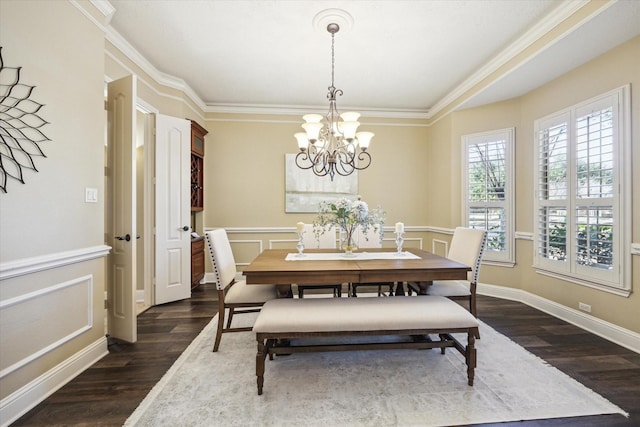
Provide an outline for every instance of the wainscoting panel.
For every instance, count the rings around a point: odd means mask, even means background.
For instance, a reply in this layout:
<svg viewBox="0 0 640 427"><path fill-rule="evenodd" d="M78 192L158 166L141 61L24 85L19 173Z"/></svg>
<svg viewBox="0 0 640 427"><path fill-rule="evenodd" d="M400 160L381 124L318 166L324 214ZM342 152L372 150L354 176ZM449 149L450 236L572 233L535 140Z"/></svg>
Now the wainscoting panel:
<svg viewBox="0 0 640 427"><path fill-rule="evenodd" d="M229 238L237 267L249 265L253 259L254 259L263 251L263 241L256 239L241 239L235 238L233 239Z"/></svg>
<svg viewBox="0 0 640 427"><path fill-rule="evenodd" d="M437 239L432 239L432 248L431 250L434 254L442 256L446 256L448 252L448 247L449 243L446 241Z"/></svg>
<svg viewBox="0 0 640 427"><path fill-rule="evenodd" d="M93 275L87 275L6 300L0 302L0 316L3 322L3 332L0 336L0 359L2 368L0 375L1 379L25 365L78 336L92 327L93 319ZM31 337L27 341L24 337Z"/></svg>

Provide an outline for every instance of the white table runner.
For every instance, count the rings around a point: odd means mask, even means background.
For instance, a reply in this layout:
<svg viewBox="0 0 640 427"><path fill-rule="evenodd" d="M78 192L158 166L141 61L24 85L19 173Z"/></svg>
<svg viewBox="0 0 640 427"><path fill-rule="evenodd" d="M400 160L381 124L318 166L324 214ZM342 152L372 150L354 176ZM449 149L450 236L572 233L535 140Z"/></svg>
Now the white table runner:
<svg viewBox="0 0 640 427"><path fill-rule="evenodd" d="M404 251L401 256L395 252L357 252L351 255L347 255L343 253L305 253L301 256L297 253L288 253L285 259L287 261L293 261L338 260L368 260L391 259L420 259L422 258L410 252Z"/></svg>

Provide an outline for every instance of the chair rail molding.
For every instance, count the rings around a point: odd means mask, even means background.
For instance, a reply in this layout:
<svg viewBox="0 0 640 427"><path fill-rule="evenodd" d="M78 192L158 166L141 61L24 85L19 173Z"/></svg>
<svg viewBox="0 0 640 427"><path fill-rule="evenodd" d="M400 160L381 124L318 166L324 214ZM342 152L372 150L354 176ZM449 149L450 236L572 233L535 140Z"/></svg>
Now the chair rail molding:
<svg viewBox="0 0 640 427"><path fill-rule="evenodd" d="M106 245L99 245L80 249L55 253L8 262L0 263L0 280L4 280L24 275L35 273L44 270L62 267L68 265L86 261L107 256L112 248Z"/></svg>
<svg viewBox="0 0 640 427"><path fill-rule="evenodd" d="M526 240L533 241L534 237L534 235L532 232L528 232L516 231L514 234L515 239L520 240Z"/></svg>

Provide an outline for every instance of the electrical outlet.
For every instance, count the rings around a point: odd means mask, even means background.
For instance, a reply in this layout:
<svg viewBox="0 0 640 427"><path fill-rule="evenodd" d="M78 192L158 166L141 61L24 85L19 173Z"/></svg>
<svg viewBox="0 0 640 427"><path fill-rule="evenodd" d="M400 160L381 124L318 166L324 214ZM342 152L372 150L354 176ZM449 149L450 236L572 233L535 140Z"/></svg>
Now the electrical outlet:
<svg viewBox="0 0 640 427"><path fill-rule="evenodd" d="M591 306L587 304L580 302L579 303L579 309L586 312L590 313L591 311Z"/></svg>

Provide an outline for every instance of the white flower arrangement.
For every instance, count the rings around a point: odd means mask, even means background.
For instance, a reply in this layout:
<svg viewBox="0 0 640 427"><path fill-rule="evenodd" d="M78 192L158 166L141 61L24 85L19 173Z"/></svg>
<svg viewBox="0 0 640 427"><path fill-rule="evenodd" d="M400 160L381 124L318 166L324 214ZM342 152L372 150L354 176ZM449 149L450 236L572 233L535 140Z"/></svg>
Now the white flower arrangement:
<svg viewBox="0 0 640 427"><path fill-rule="evenodd" d="M345 198L341 198L334 202L322 201L319 206L319 213L313 223L314 232L317 237L334 226L344 234L343 247L347 252L356 248L353 239L357 227L361 227L363 233L367 233L369 229L373 229L376 233L380 230L379 234L381 243L383 237L382 228L384 224L385 216L385 212L379 207L370 211L367 203L361 200L360 196L354 201Z"/></svg>

